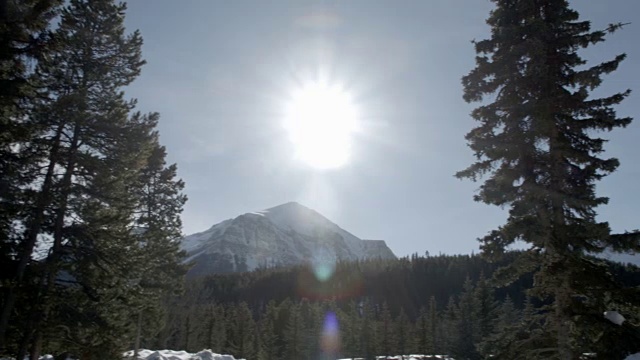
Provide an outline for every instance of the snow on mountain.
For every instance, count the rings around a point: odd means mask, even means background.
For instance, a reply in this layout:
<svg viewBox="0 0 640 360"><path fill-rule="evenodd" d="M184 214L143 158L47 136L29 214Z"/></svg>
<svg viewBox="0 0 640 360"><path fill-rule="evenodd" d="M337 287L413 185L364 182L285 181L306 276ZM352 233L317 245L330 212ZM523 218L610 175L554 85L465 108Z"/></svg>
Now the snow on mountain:
<svg viewBox="0 0 640 360"><path fill-rule="evenodd" d="M195 263L189 274L193 276L215 273L238 271L248 271L261 267L299 264L304 262L321 263L331 263L341 260L351 260L371 258L396 258L383 240L363 240L346 231L317 212L294 201L261 211L248 213L215 225L206 231L187 236L183 240L181 246L187 253L186 261Z"/></svg>

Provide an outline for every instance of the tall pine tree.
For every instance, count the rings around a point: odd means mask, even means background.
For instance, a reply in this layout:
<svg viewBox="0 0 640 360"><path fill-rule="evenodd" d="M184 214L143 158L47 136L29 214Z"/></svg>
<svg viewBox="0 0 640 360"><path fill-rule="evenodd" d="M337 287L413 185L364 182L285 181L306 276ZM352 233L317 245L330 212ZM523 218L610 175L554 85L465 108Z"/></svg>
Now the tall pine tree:
<svg viewBox="0 0 640 360"><path fill-rule="evenodd" d="M626 126L631 122L631 118L618 118L613 107L629 95L629 90L601 98L590 97L590 92L600 85L602 76L616 70L626 55L615 56L612 60L588 67L577 51L603 41L607 34L621 27L614 24L604 31L591 31L589 22L580 20L577 12L571 9L566 0L493 0L496 6L487 21L492 31L491 39L475 42L476 66L463 80L465 101L472 102L490 99L489 103L475 109L471 116L481 124L465 136L478 161L455 176L475 180L488 175L474 200L510 208L507 223L481 239L483 253L491 257L500 256L513 242L523 241L529 245L527 252L512 265L512 271L517 274L536 271L534 294L549 303L543 334L555 338L554 343L547 344L546 359L573 359L580 351L587 352L592 350L580 334L582 326L586 326L618 301L625 303L635 300L619 291L619 286L612 281L603 265L586 258L586 254L598 254L606 250L633 251L639 249L637 234L612 236L608 223L596 220L596 207L607 203L607 198L595 195L595 182L619 167L617 159L600 157L605 140L597 136L598 132Z"/></svg>
<svg viewBox="0 0 640 360"><path fill-rule="evenodd" d="M44 340L51 346L115 356L133 337L136 323L149 325L144 328L157 329L161 318L159 299L169 291L177 289L185 270L179 263L180 214L186 198L182 195L183 183L176 179L176 166L165 164L165 150L159 145L156 127L159 115L134 113L135 100L125 100L123 88L137 77L144 62L141 58L142 39L138 31L126 36L124 26L125 5L108 0L71 0L62 11L54 34L55 47L39 58L32 73L38 75L37 84L46 90L27 108L29 116L12 115L10 125L20 124L23 140L13 137L0 147L16 152L15 158L27 163L19 169L21 181L15 181L20 198L0 197L18 211L11 213L13 224L8 230L3 226L2 257L6 256L5 249L11 248L10 285L3 296L0 335L2 339L12 314L27 314L15 326L20 338L11 339L20 359L30 347L32 358L38 358ZM54 1L28 1L24 6L23 13L29 15L53 10ZM34 261L34 251L39 245L47 251ZM29 301L14 305L21 294L29 295ZM24 32L35 31L36 25L29 25ZM34 16L34 24L45 21ZM33 287L27 293L23 283Z"/></svg>
<svg viewBox="0 0 640 360"><path fill-rule="evenodd" d="M27 185L33 181L33 167L37 165L39 158L30 152L20 151L40 129L30 118L30 113L34 105L47 95L46 89L37 73L33 71L39 60L49 55L53 44L48 28L51 20L57 13L60 1L34 0L17 1L1 0L0 5L0 281L3 285L0 291L0 353L4 352L10 321L18 295L20 285L22 285L30 258L18 255L25 252L22 248L20 227L15 224L23 222L28 202L28 194Z"/></svg>

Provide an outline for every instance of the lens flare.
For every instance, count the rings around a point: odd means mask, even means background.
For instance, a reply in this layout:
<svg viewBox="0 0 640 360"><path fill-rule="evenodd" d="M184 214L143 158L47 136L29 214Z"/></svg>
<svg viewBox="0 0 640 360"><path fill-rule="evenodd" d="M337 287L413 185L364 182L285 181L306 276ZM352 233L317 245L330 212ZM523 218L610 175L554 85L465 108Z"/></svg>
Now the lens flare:
<svg viewBox="0 0 640 360"><path fill-rule="evenodd" d="M325 354L337 354L340 349L340 340L339 327L338 320L336 314L332 312L328 312L325 316L321 341L321 348Z"/></svg>
<svg viewBox="0 0 640 360"><path fill-rule="evenodd" d="M333 274L335 270L335 263L331 262L319 262L313 264L313 270L316 277L319 281L324 282L330 279Z"/></svg>

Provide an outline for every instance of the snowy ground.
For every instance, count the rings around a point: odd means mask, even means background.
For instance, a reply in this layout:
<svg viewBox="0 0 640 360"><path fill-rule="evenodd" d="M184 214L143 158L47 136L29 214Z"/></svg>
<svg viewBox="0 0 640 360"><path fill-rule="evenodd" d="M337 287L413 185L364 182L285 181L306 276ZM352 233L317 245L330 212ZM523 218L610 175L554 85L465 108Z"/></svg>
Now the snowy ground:
<svg viewBox="0 0 640 360"><path fill-rule="evenodd" d="M185 351L161 350L151 350L143 349L139 351L137 360L245 360L243 359L236 359L230 355L222 355L214 353L210 350L203 350L197 353L189 353ZM131 359L133 355L133 351L129 351L122 354L124 355L123 359ZM39 358L39 360L52 360L55 358L51 355L46 355ZM0 358L0 360L15 360L11 358Z"/></svg>
<svg viewBox="0 0 640 360"><path fill-rule="evenodd" d="M197 353L188 353L185 351L161 350L148 350L144 349L139 351L138 360L245 360L243 359L236 359L230 355L222 355L214 353L209 350L203 350ZM395 356L379 356L375 359L382 360L424 360L428 359L455 360L445 355L397 355ZM640 352L627 357L622 360L640 360ZM133 356L133 351L129 351L123 354L125 359L129 359ZM39 360L53 360L53 356L49 355L45 355ZM362 358L346 358L341 360L362 360ZM9 358L0 358L0 360L14 360Z"/></svg>
<svg viewBox="0 0 640 360"><path fill-rule="evenodd" d="M232 355L223 355L214 353L210 350L203 350L197 353L189 353L185 351L161 350L150 350L144 349L139 351L137 359L142 360L236 360ZM125 358L131 358L133 355L133 351L129 351L123 354ZM243 359L236 359L239 360L245 360Z"/></svg>
<svg viewBox="0 0 640 360"><path fill-rule="evenodd" d="M422 360L431 359L436 360L434 359L449 360L455 360L447 355L396 355L394 356L377 356L376 359L381 360ZM340 360L363 360L363 358L347 358L345 359L337 359Z"/></svg>

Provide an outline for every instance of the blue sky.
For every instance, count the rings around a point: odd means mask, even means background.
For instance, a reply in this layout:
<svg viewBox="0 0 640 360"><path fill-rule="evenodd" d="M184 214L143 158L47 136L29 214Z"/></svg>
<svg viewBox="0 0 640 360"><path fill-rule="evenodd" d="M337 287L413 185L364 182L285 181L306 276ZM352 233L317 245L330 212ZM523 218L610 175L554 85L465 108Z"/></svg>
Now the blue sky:
<svg viewBox="0 0 640 360"><path fill-rule="evenodd" d="M470 40L488 38L489 29L484 22L493 5L490 1L448 0L384 1L362 0L334 1L209 1L130 0L126 22L128 31L141 30L144 39L143 56L148 62L138 80L126 90L128 96L138 98L140 110L161 112L160 135L172 162L177 162L189 199L183 214L184 232L190 234L237 215L295 200L316 210L361 239L383 239L397 255L428 252L453 254L478 251L476 239L504 222L505 210L474 202L471 197L480 184L454 179L453 174L469 165L474 158L463 137L475 125L469 114L474 105L463 102L460 78L474 67L474 51ZM292 145L282 124L284 101L297 82L313 81L318 72L348 89L361 114L361 131L354 136L351 161L339 170L316 171L294 159ZM610 139L606 155L620 158L621 168L598 185L598 194L610 197L610 204L599 209L600 219L609 221L615 232L640 228L639 154L640 118L627 128L603 135ZM638 117L640 60L640 24L634 22L602 43L582 53L593 64L624 52L629 56L617 72L607 77L596 93L603 95L631 88L636 91L618 108L618 115ZM615 22L633 22L640 11L640 2L624 0L594 1L571 1L573 7L597 29Z"/></svg>

